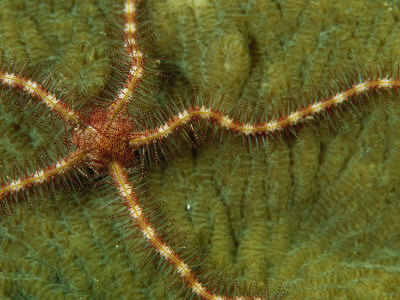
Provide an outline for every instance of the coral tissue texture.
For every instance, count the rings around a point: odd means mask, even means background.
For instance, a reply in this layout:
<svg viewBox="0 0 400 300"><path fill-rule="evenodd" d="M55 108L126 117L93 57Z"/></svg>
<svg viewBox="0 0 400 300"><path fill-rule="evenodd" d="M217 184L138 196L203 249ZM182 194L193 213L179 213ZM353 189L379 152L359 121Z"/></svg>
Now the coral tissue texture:
<svg viewBox="0 0 400 300"><path fill-rule="evenodd" d="M233 272L240 283L256 281L261 285L268 280L271 292L277 290L282 281L288 285L288 299L400 299L400 293L400 119L399 94L373 94L362 104L342 110L340 120L332 113L332 122L314 123L296 130L298 135L270 141L269 151L262 147L249 149L242 140L233 138L228 147L216 149L217 145L212 143L191 151L176 152L176 156L148 170L149 193L156 195L177 233L182 235L190 252L201 258L207 256L204 262L223 274L228 287L232 285ZM173 102L176 94L188 95L193 84L205 93L215 89L231 96L231 104L250 114L285 112L329 91L327 84L339 78L358 79L348 72L359 70L374 61L386 63L400 58L399 4L395 1L240 1L148 0L142 17L148 20L154 34L150 55L164 58L159 69L169 75L160 79L160 99ZM5 299L174 299L180 291L169 287L168 276L151 264L143 264L129 240L121 241L125 231L114 230L116 220L105 218L107 199L87 182L80 191L41 192L31 198L32 205L19 205L13 217L0 216L0 296ZM0 1L0 46L21 61L29 55L34 66L55 65L55 71L68 85L88 99L97 94L104 85L111 68L106 51L112 45L104 38L106 18L122 6L119 0L113 7L104 1L4 1ZM56 133L14 108L6 105L7 96L0 101L0 156L6 173L28 161L42 147L55 150L51 138Z"/></svg>
<svg viewBox="0 0 400 300"><path fill-rule="evenodd" d="M309 299L400 299L400 227L399 126L399 96L396 92L389 105L390 94L372 95L367 102L341 111L339 121L332 112L333 126L329 120L299 130L296 138L285 139L284 143L270 142L270 150L252 150L250 154L238 139L225 151L209 146L198 151L194 157L189 153L151 173L151 189L165 199L182 226L195 234L203 250L220 269L234 272L251 282L254 274L260 282L268 280L275 290L282 280L290 284L288 298ZM170 90L180 90L182 78L208 91L219 88L232 96L245 112L257 114L261 105L269 114L273 111L285 112L329 93L328 84L335 86L335 79L359 80L355 72L367 67L399 60L399 2L365 1L150 1L152 20L156 29L159 53L169 58L167 67L175 71Z"/></svg>

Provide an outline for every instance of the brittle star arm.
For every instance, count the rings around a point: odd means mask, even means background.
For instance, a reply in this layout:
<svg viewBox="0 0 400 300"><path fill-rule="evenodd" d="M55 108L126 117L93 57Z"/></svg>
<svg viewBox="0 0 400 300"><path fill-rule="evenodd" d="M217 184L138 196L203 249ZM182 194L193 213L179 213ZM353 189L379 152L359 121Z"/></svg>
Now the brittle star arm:
<svg viewBox="0 0 400 300"><path fill-rule="evenodd" d="M83 119L80 114L74 111L68 106L59 99L53 94L45 89L42 85L30 79L24 77L17 74L9 73L0 71L0 84L12 87L26 92L35 98L36 98L65 120L79 127L84 128L88 126L83 122Z"/></svg>
<svg viewBox="0 0 400 300"><path fill-rule="evenodd" d="M134 92L143 76L145 62L143 53L140 51L136 35L137 28L136 27L136 1L132 0L125 1L124 14L124 20L125 18L124 27L125 41L124 45L130 61L129 64L129 72L127 80L117 94L117 96L110 105L109 110L110 116L106 128L111 126L112 123L118 115L118 114L122 112L131 99Z"/></svg>
<svg viewBox="0 0 400 300"><path fill-rule="evenodd" d="M184 279L188 286L192 291L195 294L199 296L203 299L214 300L239 299L248 299L245 297L226 297L214 294L201 284L196 278L192 269L166 244L162 240L151 225L148 220L138 201L138 196L135 194L134 189L129 182L128 176L124 169L120 164L115 162L111 164L110 171L117 189L125 204L128 208L131 221L136 225L147 241L159 254L171 264L182 279Z"/></svg>
<svg viewBox="0 0 400 300"><path fill-rule="evenodd" d="M78 163L86 159L86 153L81 151L75 151L70 155L66 158L62 159L50 166L46 168L41 169L32 174L26 176L26 177L13 180L3 185L0 185L0 199L5 196L11 193L17 192L21 190L29 187L36 186L53 178L54 176L62 174L69 170Z"/></svg>
<svg viewBox="0 0 400 300"><path fill-rule="evenodd" d="M219 124L219 126L240 134L251 135L274 133L283 129L289 126L295 125L310 118L315 114L318 114L331 108L340 105L349 101L355 96L359 94L365 93L370 90L400 88L400 80L388 78L377 78L375 79L368 79L341 92L327 99L321 100L302 108L292 112L279 119L273 120L259 124L245 123L234 120L223 113L210 107L200 106L191 107L180 112L169 121L155 129L151 129L141 132L135 132L131 134L130 143L133 146L139 146L149 144L165 137L175 131L180 127L198 118L209 119Z"/></svg>

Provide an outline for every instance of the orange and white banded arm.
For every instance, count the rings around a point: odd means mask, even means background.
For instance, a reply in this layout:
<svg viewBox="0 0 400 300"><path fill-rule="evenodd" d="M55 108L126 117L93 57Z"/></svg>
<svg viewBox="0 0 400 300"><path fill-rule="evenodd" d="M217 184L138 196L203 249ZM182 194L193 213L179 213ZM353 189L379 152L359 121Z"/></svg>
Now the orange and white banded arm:
<svg viewBox="0 0 400 300"><path fill-rule="evenodd" d="M45 89L42 85L36 82L26 78L17 74L9 73L0 71L0 84L18 89L23 91L31 95L39 100L53 111L55 112L65 120L77 125L81 127L86 127L85 123L82 121L82 117L76 112L75 112L53 94Z"/></svg>
<svg viewBox="0 0 400 300"><path fill-rule="evenodd" d="M283 130L284 128L295 125L331 108L345 103L351 101L353 97L359 94L364 94L372 90L400 88L400 79L385 78L369 79L359 83L329 98L321 100L302 108L292 112L281 118L264 122L261 124L245 123L234 120L225 114L205 105L192 107L186 109L176 115L169 121L155 129L151 129L141 132L133 132L130 139L130 144L136 147L149 144L155 141L163 138L174 132L180 127L198 118L209 119L215 122L222 128L244 135L265 135Z"/></svg>
<svg viewBox="0 0 400 300"><path fill-rule="evenodd" d="M137 85L142 78L144 73L144 68L145 62L143 53L139 49L137 38L137 28L136 24L137 4L135 0L126 0L124 8L124 21L125 49L129 57L130 62L128 78L122 88L117 92L117 96L110 105L109 110L110 112L109 127L120 112L123 111L127 104L131 100L131 96L137 87Z"/></svg>
<svg viewBox="0 0 400 300"><path fill-rule="evenodd" d="M44 182L51 180L54 176L63 174L67 171L69 171L72 167L86 158L86 153L79 151L71 154L68 158L62 159L50 166L39 170L34 173L22 178L16 179L7 183L0 185L0 198L12 193L28 188L39 185Z"/></svg>
<svg viewBox="0 0 400 300"><path fill-rule="evenodd" d="M203 299L212 300L243 300L247 299L260 300L264 299L244 296L234 297L228 297L215 294L210 291L197 280L193 270L179 257L177 253L166 244L156 232L147 219L138 201L138 196L135 194L133 186L129 183L128 176L121 165L117 163L113 163L110 167L112 177L120 195L128 209L130 218L133 224L138 227L143 236L158 253L173 266L177 274L186 282L186 286L196 295Z"/></svg>

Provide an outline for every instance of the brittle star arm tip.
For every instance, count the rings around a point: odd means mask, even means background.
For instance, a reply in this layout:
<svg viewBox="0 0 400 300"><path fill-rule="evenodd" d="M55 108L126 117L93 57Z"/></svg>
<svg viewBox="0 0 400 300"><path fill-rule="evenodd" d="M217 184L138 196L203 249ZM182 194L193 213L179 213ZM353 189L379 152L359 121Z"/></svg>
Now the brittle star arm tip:
<svg viewBox="0 0 400 300"><path fill-rule="evenodd" d="M39 169L39 170L31 174L21 178L13 180L4 184L0 186L0 199L12 193L17 192L24 189L28 187L36 186L53 178L54 176L63 174L71 169L78 163L86 159L86 153L79 151L75 151L65 158L59 160L55 163L46 168Z"/></svg>
<svg viewBox="0 0 400 300"><path fill-rule="evenodd" d="M128 77L125 83L117 93L116 97L109 106L110 115L107 127L110 127L112 123L120 112L124 111L127 104L131 101L134 91L144 74L145 59L143 54L139 48L136 33L137 35L136 18L136 2L132 0L125 2L124 15L125 22L124 23L124 46L129 59L129 68Z"/></svg>
<svg viewBox="0 0 400 300"><path fill-rule="evenodd" d="M83 120L82 116L60 100L54 93L46 90L41 84L30 79L28 79L18 74L11 73L0 71L0 84L24 91L40 101L66 121L80 127L87 127Z"/></svg>

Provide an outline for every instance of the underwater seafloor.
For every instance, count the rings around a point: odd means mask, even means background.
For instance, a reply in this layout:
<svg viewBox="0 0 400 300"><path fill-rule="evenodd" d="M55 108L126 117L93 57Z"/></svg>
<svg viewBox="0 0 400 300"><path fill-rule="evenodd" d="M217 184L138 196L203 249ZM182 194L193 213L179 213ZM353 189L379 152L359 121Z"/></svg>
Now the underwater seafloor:
<svg viewBox="0 0 400 300"><path fill-rule="evenodd" d="M311 122L280 139L270 139L268 147L250 148L239 138L234 138L223 148L212 142L193 150L175 151L176 156L148 169L148 194L163 202L160 209L167 212L168 223L186 243L186 250L213 267L212 273L221 272L228 288L233 286L233 272L239 283L257 281L260 287L268 280L271 291L276 291L282 282L288 291L287 299L400 299L400 121L399 94L373 93L355 105L330 114L321 122ZM231 107L248 115L279 115L342 87L343 81L358 82L358 71L379 69L384 73L399 59L400 49L399 3L395 1L262 1L152 0L146 3L140 19L150 21L144 25L143 34L154 33L145 50L149 56L162 58L157 70L168 76L155 77L161 101L175 101L177 95L190 96L194 85L204 95L229 94ZM32 197L33 206L19 204L12 217L0 216L0 294L2 299L175 299L180 287L168 289L170 276L157 269L158 261L143 264L143 254L130 251L135 245L135 239L120 240L127 233L115 229L119 219L107 218L107 197L86 182L80 190L58 191L54 194L41 191ZM0 0L0 47L21 62L29 55L32 68L55 66L54 74L65 77L64 82L90 103L106 83L111 63L107 50L115 45L107 41L107 18L122 6L122 2L92 1L16 1ZM0 102L0 153L3 177L10 176L14 167L20 168L44 147L51 153L56 152L51 128L43 127L23 107L7 105L9 94L4 92Z"/></svg>

